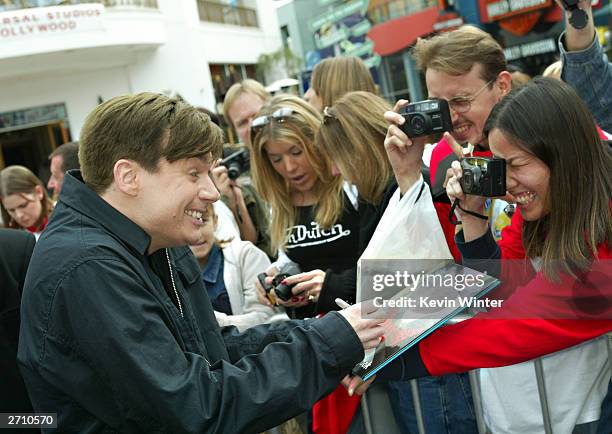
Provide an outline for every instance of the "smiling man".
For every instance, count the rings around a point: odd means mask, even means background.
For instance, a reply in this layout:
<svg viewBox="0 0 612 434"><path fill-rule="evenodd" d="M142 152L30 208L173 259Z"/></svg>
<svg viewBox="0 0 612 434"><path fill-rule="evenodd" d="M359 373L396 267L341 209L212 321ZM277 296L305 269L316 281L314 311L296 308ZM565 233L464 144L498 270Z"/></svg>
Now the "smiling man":
<svg viewBox="0 0 612 434"><path fill-rule="evenodd" d="M474 145L474 155L490 157L491 153L484 132L485 124L493 108L511 89L512 76L506 69L506 62L503 50L491 35L473 26L464 26L454 31L440 34L428 39L419 39L415 47L414 55L420 69L424 72L429 97L446 99L449 103L451 118L453 126L452 137L463 146ZM432 194L436 201L435 206L451 252L458 262L461 256L454 241L455 227L448 220L450 210L444 186L447 170L457 158L446 140L442 139L432 151L430 167ZM520 245L520 236L515 243Z"/></svg>
<svg viewBox="0 0 612 434"><path fill-rule="evenodd" d="M369 348L376 346L383 332L378 320L362 319L359 305L317 320L297 321L255 327L240 335L235 328L219 328L197 263L187 246L204 242L202 217L207 205L220 197L209 176L212 161L221 153L222 133L205 114L180 101L152 93L116 97L98 106L87 118L81 133L79 154L82 170L67 173L55 212L32 257L23 295L21 336L18 357L35 412L57 412L59 432L261 432L310 408L319 398L332 391Z"/></svg>

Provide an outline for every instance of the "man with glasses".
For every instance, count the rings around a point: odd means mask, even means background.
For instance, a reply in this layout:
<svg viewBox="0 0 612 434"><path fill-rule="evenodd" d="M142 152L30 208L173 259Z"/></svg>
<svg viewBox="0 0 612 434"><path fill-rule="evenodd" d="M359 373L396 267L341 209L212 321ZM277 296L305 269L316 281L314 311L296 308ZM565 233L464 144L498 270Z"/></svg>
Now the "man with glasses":
<svg viewBox="0 0 612 434"><path fill-rule="evenodd" d="M472 151L475 156L491 156L486 138L483 133L485 124L492 109L498 101L510 91L512 76L506 69L506 62L502 47L489 34L472 26L465 26L452 32L442 34L426 40L419 40L416 45L414 54L419 67L425 74L429 98L445 98L449 103L453 129L451 133L456 142L462 145L466 152ZM460 255L454 242L455 228L448 220L450 205L447 201L444 187L447 169L457 157L448 142L443 139L437 144L432 153L430 168L432 192L437 212L449 246L455 259L460 261ZM513 240L520 254L520 237Z"/></svg>
<svg viewBox="0 0 612 434"><path fill-rule="evenodd" d="M453 127L452 136L456 143L450 144L444 139L437 143L432 152L430 167L430 183L437 213L449 247L456 261L460 261L461 257L454 240L455 228L449 221L450 208L444 187L447 170L456 159L461 145L476 156L491 156L486 138L483 133L488 116L496 103L510 91L512 78L506 67L506 60L501 46L488 34L472 26L465 26L459 29L417 42L413 53L420 69L424 72L429 97L448 100ZM419 388L422 402L429 403L423 414L426 432L476 432L476 427L471 406L471 395L467 373L419 379ZM404 382L389 382L390 399L404 431L417 431L409 384ZM410 141L396 124L389 126L386 145ZM404 158L407 167L400 167L403 163L400 158L393 161L395 175L405 173L410 177L409 158ZM430 137L414 139L412 145L422 149ZM521 251L520 230L517 237L510 237ZM408 101L399 101L397 107L405 106Z"/></svg>

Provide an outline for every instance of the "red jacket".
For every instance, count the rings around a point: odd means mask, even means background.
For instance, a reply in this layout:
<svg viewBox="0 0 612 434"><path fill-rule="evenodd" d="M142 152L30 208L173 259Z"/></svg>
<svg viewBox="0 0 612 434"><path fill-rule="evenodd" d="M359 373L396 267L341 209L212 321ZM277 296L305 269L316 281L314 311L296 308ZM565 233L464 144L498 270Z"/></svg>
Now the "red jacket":
<svg viewBox="0 0 612 434"><path fill-rule="evenodd" d="M456 372L462 372L477 368L496 367L515 364L570 347L612 331L612 251L603 244L598 250L597 272L589 273L589 285L581 285L576 279L563 274L559 283L553 283L539 273L523 282L503 304L497 312L486 313L458 324L441 328L419 344L419 353L427 370L432 376ZM504 260L502 267L503 281L507 281L510 273ZM581 301L592 304L585 311L577 310ZM509 255L501 244L502 257Z"/></svg>

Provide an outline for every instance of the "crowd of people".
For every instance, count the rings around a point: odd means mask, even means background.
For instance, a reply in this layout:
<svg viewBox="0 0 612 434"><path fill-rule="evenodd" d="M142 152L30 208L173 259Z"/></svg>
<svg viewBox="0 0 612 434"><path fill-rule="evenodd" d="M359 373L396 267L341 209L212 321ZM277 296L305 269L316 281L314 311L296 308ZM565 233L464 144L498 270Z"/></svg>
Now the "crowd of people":
<svg viewBox="0 0 612 434"><path fill-rule="evenodd" d="M51 175L47 186L25 166L10 166L0 170L0 268L3 278L0 331L2 412L57 413L57 432L262 432L276 427L284 433L365 433L360 397L373 382L385 386L399 431L419 432L410 380L416 379L426 433L478 433L472 393L481 395L486 426L492 433L545 432L532 360L541 358L549 396L552 428L555 433L604 434L612 427L612 387L606 335L612 331L612 151L606 131L612 131L612 67L597 39L589 0L579 2L590 18L581 30L568 23L560 41L561 78L538 77L530 79L510 73L502 47L485 31L469 25L416 42L413 53L425 79L429 98L447 100L453 128L442 136L408 137L400 111L410 103L402 99L393 105L379 96L369 70L358 57L326 58L315 67L305 96L269 95L258 81L248 79L229 88L222 113L243 144L224 153L224 135L211 115L179 99L153 93L118 96L98 105L86 118L78 141L59 146L49 157ZM498 277L501 283L488 297L505 301L500 307L435 331L365 382L350 372L384 337L384 319L366 314L373 308L357 296L358 263L384 216L403 200L430 202L438 218L432 225L455 262ZM461 159L468 156L504 159L506 196L491 198L463 192ZM222 156L235 154L246 148L249 164L237 174ZM467 372L479 368L480 390L472 390Z"/></svg>

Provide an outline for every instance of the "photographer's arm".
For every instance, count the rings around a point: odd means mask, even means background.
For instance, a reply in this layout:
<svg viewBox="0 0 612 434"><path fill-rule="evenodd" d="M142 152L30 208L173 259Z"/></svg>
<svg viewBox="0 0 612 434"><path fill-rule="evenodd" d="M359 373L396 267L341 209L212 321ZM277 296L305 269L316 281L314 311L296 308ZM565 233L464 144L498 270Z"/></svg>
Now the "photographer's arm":
<svg viewBox="0 0 612 434"><path fill-rule="evenodd" d="M229 178L226 166L216 166L211 172L213 180L217 188L226 200L226 202L232 213L239 229L241 239L245 241L257 242L257 232L249 213L243 197L241 189Z"/></svg>
<svg viewBox="0 0 612 434"><path fill-rule="evenodd" d="M412 140L399 128L405 121L404 117L398 113L399 109L409 103L407 100L399 100L395 105L394 110L385 112L384 116L389 126L384 142L385 148L395 176L399 188L402 195L408 191L420 178L421 174L422 155L427 137L422 137Z"/></svg>
<svg viewBox="0 0 612 434"><path fill-rule="evenodd" d="M245 241L249 241L256 244L258 240L258 234L244 200L240 187L236 186L232 186L233 193L235 200L235 204L230 204L230 208L233 213L239 228L241 239Z"/></svg>
<svg viewBox="0 0 612 434"><path fill-rule="evenodd" d="M569 22L569 13L565 12L566 33L565 36L565 46L569 52L586 50L593 42L595 35L595 29L591 4L591 0L581 0L578 5L578 7L587 13L588 19L586 26L582 29L575 29ZM556 0L557 4L563 9L562 0Z"/></svg>
<svg viewBox="0 0 612 434"><path fill-rule="evenodd" d="M587 12L588 18L587 25L582 29L576 29L568 23L568 16L566 12L566 32L560 37L559 46L563 66L561 76L562 80L571 85L587 105L598 123L604 130L611 131L612 127L612 83L612 67L599 42L596 35L592 10L589 0L582 0L578 6ZM560 6L560 0L556 1Z"/></svg>

